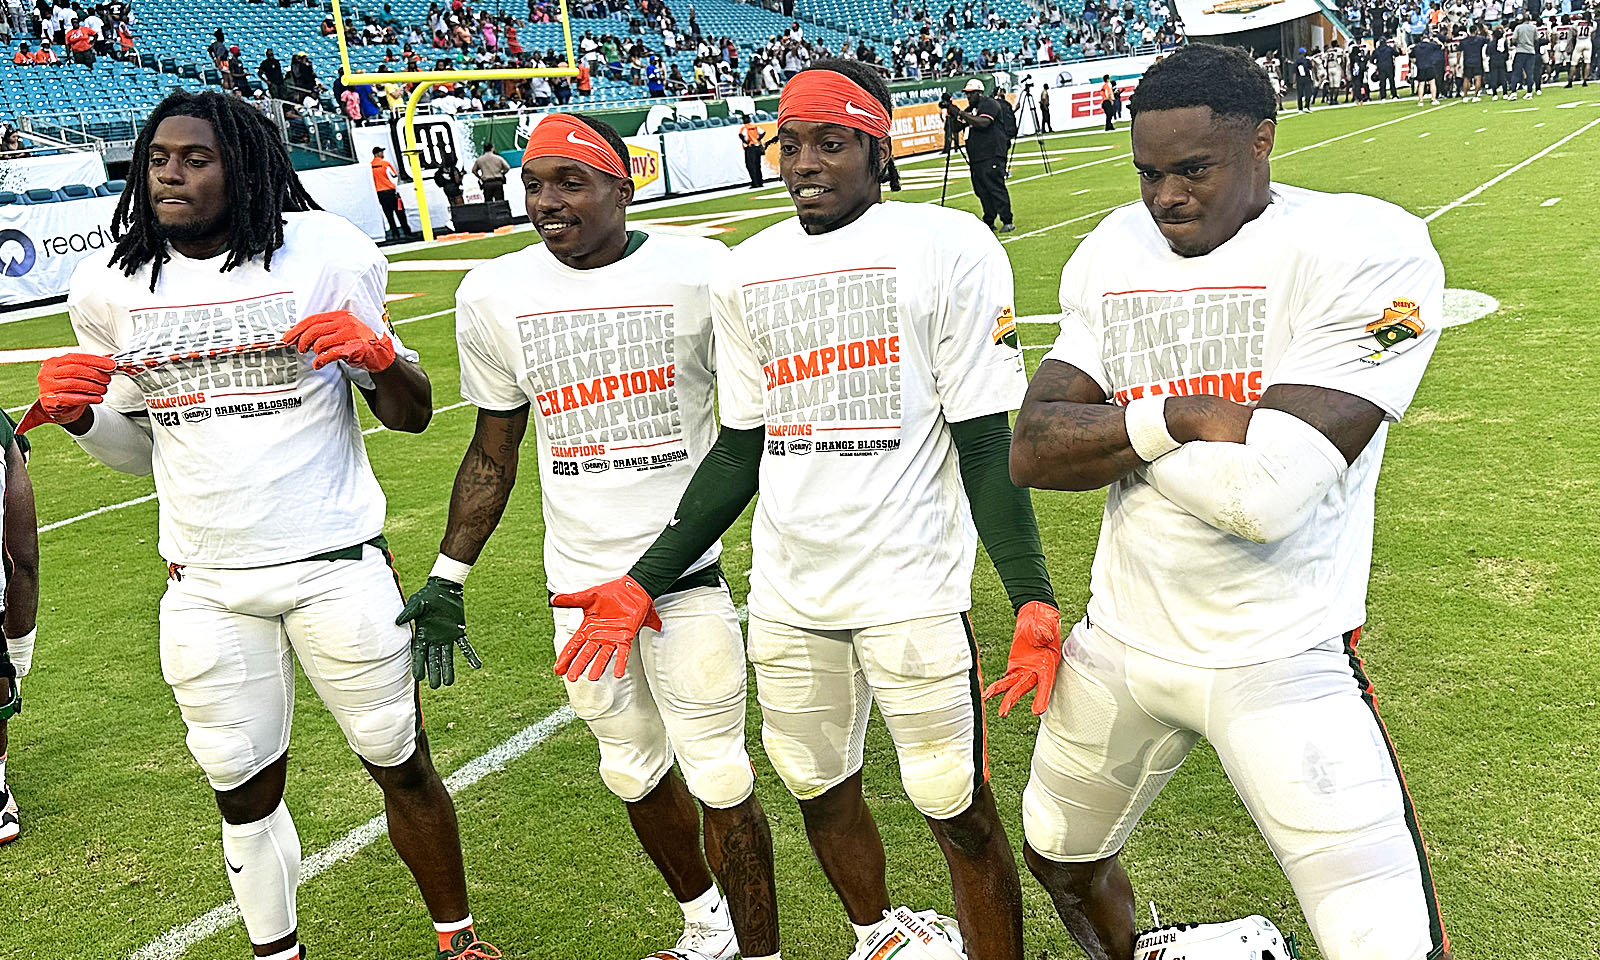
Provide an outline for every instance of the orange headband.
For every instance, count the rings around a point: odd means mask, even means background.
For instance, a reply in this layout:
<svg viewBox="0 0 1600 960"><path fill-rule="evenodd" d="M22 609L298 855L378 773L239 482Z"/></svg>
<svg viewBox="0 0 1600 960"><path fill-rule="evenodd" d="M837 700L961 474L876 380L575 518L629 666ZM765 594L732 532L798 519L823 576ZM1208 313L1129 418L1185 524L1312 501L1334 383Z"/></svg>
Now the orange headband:
<svg viewBox="0 0 1600 960"><path fill-rule="evenodd" d="M778 119L778 127L791 120L836 124L863 131L875 138L887 137L891 128L891 118L878 100L862 87L844 75L828 69L810 69L801 72L787 82L780 96Z"/></svg>
<svg viewBox="0 0 1600 960"><path fill-rule="evenodd" d="M557 113L548 115L533 129L523 154L523 160L541 157L560 157L579 161L618 178L630 178L630 173L615 151L597 131L570 114Z"/></svg>

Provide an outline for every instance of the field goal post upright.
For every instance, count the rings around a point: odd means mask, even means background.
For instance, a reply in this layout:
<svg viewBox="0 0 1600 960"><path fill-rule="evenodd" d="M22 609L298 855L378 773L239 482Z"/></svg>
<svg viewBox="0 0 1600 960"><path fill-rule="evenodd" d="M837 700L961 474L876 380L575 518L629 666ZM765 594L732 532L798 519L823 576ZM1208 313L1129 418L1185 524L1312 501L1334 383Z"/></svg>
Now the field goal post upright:
<svg viewBox="0 0 1600 960"><path fill-rule="evenodd" d="M340 0L330 0L341 65L341 82L348 86L402 83L411 85L403 120L405 162L412 178L424 241L435 240L429 209L426 202L419 149L414 128L415 113L423 93L433 84L477 80L506 80L539 77L578 77L567 0L559 0L567 68L521 68L470 70L439 70L393 73L357 73L351 70Z"/></svg>

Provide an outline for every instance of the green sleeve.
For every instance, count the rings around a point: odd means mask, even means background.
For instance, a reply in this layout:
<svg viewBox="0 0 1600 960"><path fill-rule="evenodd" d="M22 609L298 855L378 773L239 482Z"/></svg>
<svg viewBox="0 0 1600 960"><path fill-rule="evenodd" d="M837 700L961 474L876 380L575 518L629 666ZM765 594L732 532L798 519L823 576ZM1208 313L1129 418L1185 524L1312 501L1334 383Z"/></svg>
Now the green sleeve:
<svg viewBox="0 0 1600 960"><path fill-rule="evenodd" d="M1046 568L1029 490L1013 485L1009 472L1010 427L1007 414L997 413L949 425L958 453L961 479L971 505L974 523L1015 610L1034 600L1057 606Z"/></svg>
<svg viewBox="0 0 1600 960"><path fill-rule="evenodd" d="M30 446L26 437L15 434L15 422L4 411L0 409L0 453L8 452L14 441L18 446L25 455L30 451Z"/></svg>
<svg viewBox="0 0 1600 960"><path fill-rule="evenodd" d="M628 573L654 598L661 597L737 518L757 492L759 468L763 447L763 428L741 429L724 428L691 479L680 500L674 519Z"/></svg>

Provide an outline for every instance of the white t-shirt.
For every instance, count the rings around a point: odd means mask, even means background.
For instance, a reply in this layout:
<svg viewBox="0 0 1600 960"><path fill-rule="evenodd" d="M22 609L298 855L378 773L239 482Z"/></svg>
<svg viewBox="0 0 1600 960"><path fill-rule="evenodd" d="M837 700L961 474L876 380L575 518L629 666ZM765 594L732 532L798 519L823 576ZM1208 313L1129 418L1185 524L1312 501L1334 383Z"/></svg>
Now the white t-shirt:
<svg viewBox="0 0 1600 960"><path fill-rule="evenodd" d="M484 410L509 411L528 405L536 431L545 534L544 551L547 586L556 593L579 590L623 576L668 524L693 473L716 439L715 387L709 286L728 261L727 248L720 241L653 234L632 254L606 267L580 271L562 264L540 243L474 268L457 289L457 328L463 397ZM720 540L690 567L691 572L713 564L721 552Z"/></svg>
<svg viewBox="0 0 1600 960"><path fill-rule="evenodd" d="M1328 194L1275 184L1266 212L1208 255L1186 259L1172 252L1144 207L1136 203L1114 211L1079 246L1063 270L1061 334L1046 359L1066 362L1090 375L1117 405L1145 395L1210 394L1253 405L1273 383L1302 384L1334 389L1366 399L1397 421L1408 407L1437 341L1444 285L1443 268L1422 221L1394 205L1358 194ZM1220 531L1187 513L1136 474L1110 485L1092 573L1089 618L1119 640L1159 656L1191 665L1222 667L1259 663L1297 653L1363 624L1371 555L1375 491L1387 430L1386 422L1301 528L1279 543L1259 544Z"/></svg>
<svg viewBox="0 0 1600 960"><path fill-rule="evenodd" d="M285 214L284 243L265 270L260 258L224 273L221 256L197 262L172 250L152 293L147 265L129 278L99 255L85 260L75 270L68 298L69 314L82 351L112 355L127 373L113 377L105 401L114 411L147 413L154 434L153 469L160 507L159 552L170 562L206 567L245 568L288 562L364 542L382 532L386 501L368 463L350 383L371 389L371 374L337 363L313 371L312 358L280 343L282 334L308 315L348 309L376 332L389 329L384 300L388 263L365 234L342 217L319 211ZM394 337L397 356L417 359Z"/></svg>
<svg viewBox="0 0 1600 960"><path fill-rule="evenodd" d="M889 202L875 205L852 224L825 234L808 236L795 218L783 221L740 243L714 290L721 420L727 428L765 427L767 439L752 537L751 611L772 622L819 629L856 628L969 610L976 537L948 424L1017 408L1027 387L1012 316L1013 290L1011 266L997 240L971 214L927 205Z"/></svg>

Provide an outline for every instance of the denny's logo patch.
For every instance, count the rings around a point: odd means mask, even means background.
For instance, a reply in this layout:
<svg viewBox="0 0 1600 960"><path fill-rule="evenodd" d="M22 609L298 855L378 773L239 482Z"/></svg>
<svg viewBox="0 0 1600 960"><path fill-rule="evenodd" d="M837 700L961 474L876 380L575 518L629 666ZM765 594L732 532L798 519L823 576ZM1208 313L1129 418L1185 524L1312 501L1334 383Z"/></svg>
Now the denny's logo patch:
<svg viewBox="0 0 1600 960"><path fill-rule="evenodd" d="M1366 326L1366 332L1371 333L1382 347L1390 348L1408 339L1419 336L1423 333L1424 325L1420 318L1420 306L1414 301L1403 299L1395 299L1389 307L1384 308L1382 316Z"/></svg>
<svg viewBox="0 0 1600 960"><path fill-rule="evenodd" d="M1002 308L991 331L991 339L995 345L1005 344L1015 349L1019 347L1019 340L1013 308L1009 305Z"/></svg>

